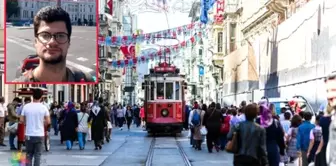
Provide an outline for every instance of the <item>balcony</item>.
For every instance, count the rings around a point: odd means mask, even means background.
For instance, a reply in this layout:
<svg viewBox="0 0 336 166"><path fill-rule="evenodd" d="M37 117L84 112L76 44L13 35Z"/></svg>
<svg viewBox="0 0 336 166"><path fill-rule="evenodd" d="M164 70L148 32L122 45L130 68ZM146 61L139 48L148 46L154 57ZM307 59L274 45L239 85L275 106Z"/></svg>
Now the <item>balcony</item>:
<svg viewBox="0 0 336 166"><path fill-rule="evenodd" d="M289 7L288 0L269 0L266 4L267 9L276 13L282 14L286 12L288 5Z"/></svg>
<svg viewBox="0 0 336 166"><path fill-rule="evenodd" d="M99 17L99 25L102 26L107 26L108 25L107 21L107 17L103 14L100 14Z"/></svg>
<svg viewBox="0 0 336 166"><path fill-rule="evenodd" d="M236 15L241 13L242 11L242 9L241 0L227 0L227 1L225 5L224 14L224 18L228 17L226 16L229 15Z"/></svg>
<svg viewBox="0 0 336 166"><path fill-rule="evenodd" d="M114 78L119 78L123 75L122 74L120 69L119 69L114 68L109 70L111 73L111 77Z"/></svg>

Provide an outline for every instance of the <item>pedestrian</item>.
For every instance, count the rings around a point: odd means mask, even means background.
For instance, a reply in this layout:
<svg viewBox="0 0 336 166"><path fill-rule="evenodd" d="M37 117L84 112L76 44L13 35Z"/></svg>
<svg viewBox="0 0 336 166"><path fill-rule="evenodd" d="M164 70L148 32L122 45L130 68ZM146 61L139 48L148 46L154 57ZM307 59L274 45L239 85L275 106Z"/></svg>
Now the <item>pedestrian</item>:
<svg viewBox="0 0 336 166"><path fill-rule="evenodd" d="M26 138L25 142L26 150L26 157L27 161L26 166L40 166L41 163L42 149L45 132L44 127L50 125L50 116L49 111L46 106L41 103L43 92L41 89L32 89L33 93L33 102L27 104L23 107L20 120L21 123L25 124L25 134Z"/></svg>
<svg viewBox="0 0 336 166"><path fill-rule="evenodd" d="M214 146L217 152L219 152L220 131L221 125L223 122L223 117L221 111L221 106L218 102L217 104L213 102L214 103L211 103L210 107L206 113L205 112L203 123L204 121L204 126L206 127L207 131L206 139L207 141L208 152L211 153Z"/></svg>
<svg viewBox="0 0 336 166"><path fill-rule="evenodd" d="M134 114L132 109L131 106L127 106L126 108L125 117L127 124L127 128L129 132L130 128L130 127L132 123L133 117Z"/></svg>
<svg viewBox="0 0 336 166"><path fill-rule="evenodd" d="M272 106L265 100L259 101L259 105L260 117L256 119L256 123L260 124L266 131L266 137L267 155L269 163L269 166L279 166L280 162L281 162L280 157L280 155L284 156L285 154L285 149L284 132L281 125L280 121L275 118L273 112Z"/></svg>
<svg viewBox="0 0 336 166"><path fill-rule="evenodd" d="M112 126L111 122L110 109L109 109L110 107L108 103L105 103L105 109L106 117L105 115L107 122L107 127L105 131L105 136L106 142L109 142L110 140L111 135L112 131Z"/></svg>
<svg viewBox="0 0 336 166"><path fill-rule="evenodd" d="M294 162L298 157L298 154L296 148L297 138L298 128L302 122L302 120L300 116L298 115L294 115L291 120L291 126L287 132L286 143L287 141L287 153L290 162Z"/></svg>
<svg viewBox="0 0 336 166"><path fill-rule="evenodd" d="M320 125L319 124L320 118L319 114L315 119L315 128L313 128L310 132L310 142L309 147L307 152L308 162L309 163L314 162L315 160L315 156L316 152L320 152L322 148L322 146L320 146L320 144L322 140L322 129Z"/></svg>
<svg viewBox="0 0 336 166"><path fill-rule="evenodd" d="M82 103L80 107L80 112L77 114L78 118L78 128L77 132L79 145L80 150L84 150L85 149L86 139L87 134L89 129L88 126L88 122L89 114L87 112L87 108L85 103Z"/></svg>
<svg viewBox="0 0 336 166"><path fill-rule="evenodd" d="M121 105L118 105L117 112L117 119L119 130L120 130L124 129L122 128L125 120L125 114L124 110Z"/></svg>
<svg viewBox="0 0 336 166"><path fill-rule="evenodd" d="M322 141L320 142L320 146L322 146L322 148L321 150L316 152L316 155L315 166L327 166L326 155L327 147L329 140L329 130L331 122L332 112L334 110L332 106L328 103L326 110L324 114L320 119L319 122L320 127L321 125L322 133Z"/></svg>
<svg viewBox="0 0 336 166"><path fill-rule="evenodd" d="M54 135L56 135L57 137L58 133L58 116L57 118L58 112L58 106L57 102L55 102L51 105L50 109L51 113L50 111L52 126L54 131Z"/></svg>
<svg viewBox="0 0 336 166"><path fill-rule="evenodd" d="M141 127L145 129L145 113L144 106L141 106L140 111L141 125Z"/></svg>
<svg viewBox="0 0 336 166"><path fill-rule="evenodd" d="M232 128L228 134L228 140L231 142L235 135L237 136L236 140L241 140L237 150L233 156L233 166L268 166L268 162L266 146L266 130L256 123L254 121L257 116L259 108L257 104L252 103L245 107L245 121L238 123L237 126L232 127Z"/></svg>
<svg viewBox="0 0 336 166"><path fill-rule="evenodd" d="M190 140L190 145L194 148L196 148L196 146L194 142L194 136L193 138L194 130L194 124L192 122L193 117L194 113L195 110L193 108L189 113L188 119L189 129L190 135L189 133L190 138L189 136ZM196 102L195 102L194 105L198 103Z"/></svg>
<svg viewBox="0 0 336 166"><path fill-rule="evenodd" d="M139 109L138 105L134 105L133 111L135 124L136 124L136 127L139 127L141 123L140 114L140 107Z"/></svg>
<svg viewBox="0 0 336 166"><path fill-rule="evenodd" d="M221 126L220 145L220 149L223 150L224 150L227 142L227 135L229 132L231 127L230 123L231 119L231 110L227 109L223 109L222 111L223 115L223 122Z"/></svg>
<svg viewBox="0 0 336 166"><path fill-rule="evenodd" d="M107 120L105 111L105 107L103 105L103 98L99 98L99 103L94 103L94 106L93 104L92 109L89 116L88 122L91 122L91 137L94 142L95 148L95 150L101 150L102 148L102 142L104 139L104 130L106 129L107 125Z"/></svg>
<svg viewBox="0 0 336 166"><path fill-rule="evenodd" d="M194 106L193 116L192 114L191 117L197 117L196 120L196 122L193 122L194 118L192 121L193 127L194 128L193 139L196 151L197 150L202 150L201 146L203 137L202 136L201 130L203 126L202 123L203 125L204 114L205 116L206 105L202 105L202 108L200 108L198 104L197 102Z"/></svg>
<svg viewBox="0 0 336 166"><path fill-rule="evenodd" d="M315 128L315 125L310 122L312 115L310 112L307 112L301 111L305 113L303 113L304 120L302 124L298 127L297 141L296 146L297 150L300 155L302 162L302 166L308 166L309 163L308 162L307 152L309 147L310 141L310 133L313 128Z"/></svg>
<svg viewBox="0 0 336 166"><path fill-rule="evenodd" d="M17 97L13 99L12 103L11 103L7 105L8 117L7 115L9 123L8 124L9 126L16 125L16 129L20 118L20 115L18 115L16 109L21 102L21 101L22 100ZM10 132L9 135L9 140L10 150L16 150L16 148L14 144L14 140L17 134L17 131L13 132Z"/></svg>
<svg viewBox="0 0 336 166"><path fill-rule="evenodd" d="M4 144L5 130L5 118L7 115L7 107L5 106L5 102L4 97L0 97L0 146L7 146Z"/></svg>
<svg viewBox="0 0 336 166"><path fill-rule="evenodd" d="M77 137L78 122L78 118L74 103L70 102L68 102L67 108L64 112L62 117L61 118L63 122L62 132L63 136L63 140L66 141L66 148L67 150L71 150L73 146L73 144Z"/></svg>

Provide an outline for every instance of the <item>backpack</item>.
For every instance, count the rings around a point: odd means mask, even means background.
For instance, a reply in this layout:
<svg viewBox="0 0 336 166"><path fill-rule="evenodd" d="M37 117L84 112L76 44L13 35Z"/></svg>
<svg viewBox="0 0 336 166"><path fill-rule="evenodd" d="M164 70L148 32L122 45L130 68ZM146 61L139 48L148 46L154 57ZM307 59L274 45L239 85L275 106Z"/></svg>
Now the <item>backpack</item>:
<svg viewBox="0 0 336 166"><path fill-rule="evenodd" d="M224 116L224 120L221 127L221 133L229 133L230 129L230 123L231 117L229 116Z"/></svg>
<svg viewBox="0 0 336 166"><path fill-rule="evenodd" d="M193 114L193 116L191 122L193 125L194 126L196 127L197 126L201 125L201 119L200 115L196 109Z"/></svg>

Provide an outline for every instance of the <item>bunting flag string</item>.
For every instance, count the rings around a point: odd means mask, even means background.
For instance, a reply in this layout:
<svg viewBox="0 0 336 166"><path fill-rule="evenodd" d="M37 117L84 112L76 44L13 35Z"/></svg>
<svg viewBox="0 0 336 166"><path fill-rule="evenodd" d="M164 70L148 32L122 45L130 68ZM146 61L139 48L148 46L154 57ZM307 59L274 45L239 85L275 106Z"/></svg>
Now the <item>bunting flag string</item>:
<svg viewBox="0 0 336 166"><path fill-rule="evenodd" d="M183 41L178 44L159 49L157 52L152 52L142 53L141 55L131 59L117 60L111 61L107 64L110 65L112 65L113 68L117 68L132 67L140 63L147 63L150 61L148 60L153 60L156 58L162 58L166 55L176 54L177 53L183 49L194 45L201 40L201 39L205 34L205 32L203 31L201 32L195 33L190 39Z"/></svg>
<svg viewBox="0 0 336 166"><path fill-rule="evenodd" d="M174 28L168 29L161 31L151 33L147 33L138 35L134 34L129 36L108 36L106 37L102 36L98 36L98 45L115 46L119 46L135 44L139 44L145 42L148 44L153 44L158 41L171 38L172 39L176 39L177 35L181 35L182 34L188 36L190 36L193 32L194 31L199 31L203 29L204 29L205 25L199 22L195 23L194 23Z"/></svg>

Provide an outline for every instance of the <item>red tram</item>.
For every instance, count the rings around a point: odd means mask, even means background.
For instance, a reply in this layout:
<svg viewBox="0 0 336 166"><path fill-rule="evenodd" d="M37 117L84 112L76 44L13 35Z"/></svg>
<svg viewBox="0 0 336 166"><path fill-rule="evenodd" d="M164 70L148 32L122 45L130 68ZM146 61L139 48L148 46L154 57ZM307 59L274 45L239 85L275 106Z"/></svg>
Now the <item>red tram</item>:
<svg viewBox="0 0 336 166"><path fill-rule="evenodd" d="M183 130L183 124L186 119L184 111L185 106L184 91L187 87L185 81L184 75L181 75L179 69L174 66L164 62L163 63L159 63L159 65L150 70L150 74L144 76L144 82L141 88L145 90L144 104L145 114L146 128L149 133L170 133L174 134L179 133Z"/></svg>

